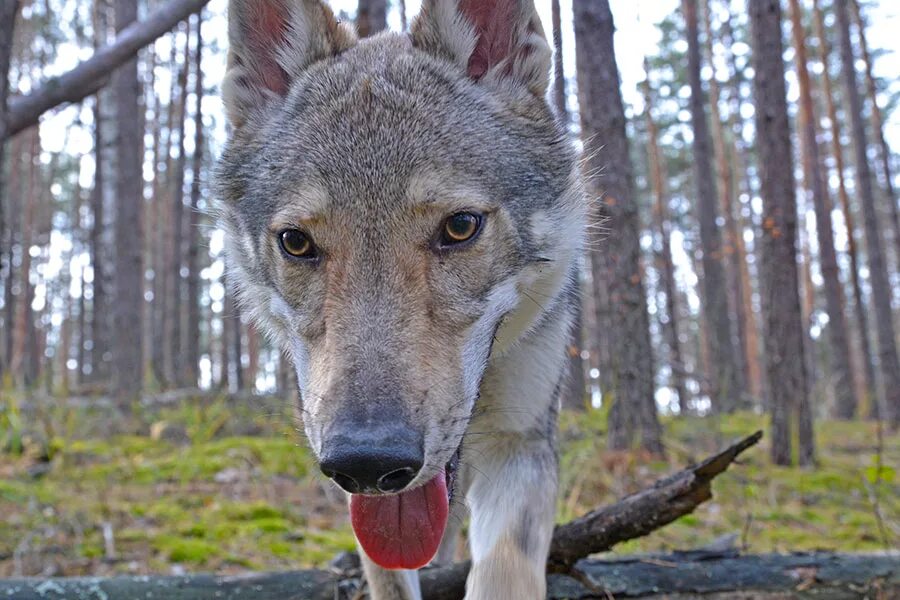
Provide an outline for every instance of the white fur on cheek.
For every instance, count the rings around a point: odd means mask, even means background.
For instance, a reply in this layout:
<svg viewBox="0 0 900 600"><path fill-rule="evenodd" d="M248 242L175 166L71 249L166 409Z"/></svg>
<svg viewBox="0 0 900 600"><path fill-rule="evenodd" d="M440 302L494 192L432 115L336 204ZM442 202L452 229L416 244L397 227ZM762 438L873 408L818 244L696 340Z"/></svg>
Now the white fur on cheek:
<svg viewBox="0 0 900 600"><path fill-rule="evenodd" d="M487 363L491 347L491 339L501 318L517 306L519 299L517 292L516 280L515 277L506 280L489 294L487 302L487 308L480 318L471 326L463 345L462 354L462 366L464 391L467 399L474 399L478 393L478 386Z"/></svg>

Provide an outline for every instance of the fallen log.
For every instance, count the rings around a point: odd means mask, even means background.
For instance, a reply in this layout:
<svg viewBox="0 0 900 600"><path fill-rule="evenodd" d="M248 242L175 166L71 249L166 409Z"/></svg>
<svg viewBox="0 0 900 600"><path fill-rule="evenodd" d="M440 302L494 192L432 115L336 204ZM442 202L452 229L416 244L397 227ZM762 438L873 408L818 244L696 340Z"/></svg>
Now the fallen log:
<svg viewBox="0 0 900 600"><path fill-rule="evenodd" d="M731 464L742 452L756 444L763 436L760 430L701 462L660 480L652 487L631 495L608 507L595 510L569 523L556 527L547 564L551 583L568 595L551 597L591 598L591 595L574 595L579 588L591 594L595 593L599 575L596 569L605 562L577 562L592 554L608 550L617 543L645 535L689 513L712 496L711 481ZM253 575L234 577L203 575L179 577L142 577L102 579L98 578L0 581L0 599L5 593L16 598L93 598L91 589L111 600L146 596L146 592L171 599L240 598L256 599L279 598L315 599L340 597L340 589L357 589L360 585L358 571L344 568L340 570ZM463 597L469 563L458 563L450 566L425 569L421 575L423 597L427 600L458 600ZM47 593L57 593L63 596L52 596Z"/></svg>
<svg viewBox="0 0 900 600"><path fill-rule="evenodd" d="M584 560L577 563L578 576L555 574L548 575L548 600L588 600L634 598L650 600L770 600L801 599L836 600L869 598L874 600L900 597L900 554L861 555L821 553L778 555L713 555L688 553L627 557L611 560ZM328 571L314 570L238 576L189 575L177 577L145 576L134 577L0 580L0 597L21 600L128 600L136 598L162 598L170 600L348 600L358 597L359 582Z"/></svg>
<svg viewBox="0 0 900 600"><path fill-rule="evenodd" d="M167 32L179 22L201 9L210 0L171 0L149 14L143 21L135 22L122 30L111 44L95 52L93 56L62 75L49 79L30 94L8 98L8 107L6 137L10 137L30 126L36 124L43 113L61 104L78 102L103 87L114 70L135 56L141 49ZM1 144L5 138L0 138Z"/></svg>

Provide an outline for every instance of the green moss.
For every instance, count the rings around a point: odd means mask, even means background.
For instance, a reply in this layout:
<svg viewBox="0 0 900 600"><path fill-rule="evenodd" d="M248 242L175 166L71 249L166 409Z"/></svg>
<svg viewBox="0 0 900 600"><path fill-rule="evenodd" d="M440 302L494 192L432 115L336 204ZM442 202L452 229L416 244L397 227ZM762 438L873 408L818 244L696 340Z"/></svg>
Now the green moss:
<svg viewBox="0 0 900 600"><path fill-rule="evenodd" d="M219 556L219 546L205 541L192 538L181 538L170 536L161 536L154 541L154 548L165 555L169 561L177 563L189 563L197 565L201 565L214 558Z"/></svg>
<svg viewBox="0 0 900 600"><path fill-rule="evenodd" d="M289 417L266 418L256 406L228 406L234 416L223 425L221 407L183 407L141 416L151 423L162 419L184 428L193 442L185 447L136 435L106 437L79 433L88 425L94 432L107 416L102 411L61 409L55 417L55 455L50 473L39 480L26 475L27 457L0 456L4 476L0 481L0 554L11 554L24 536L48 524L60 533L53 543L66 547L69 556L102 560L101 522L111 521L120 555L139 558L143 570L168 572L172 562L182 562L198 569L281 569L324 565L338 552L356 548L343 503L325 504L314 476L315 464L307 449L298 446ZM714 498L689 515L646 537L615 547L617 553L697 548L724 534L738 534L751 551L833 549L849 551L881 550L885 548L871 504L870 493L877 498L890 531L900 514L900 489L895 471L900 463L900 435L886 433L880 471L875 458L877 431L874 424L865 422L817 423L820 465L814 470L770 466L765 442L748 452L713 484ZM566 520L649 485L657 479L711 453L736 438L767 426L767 416L746 413L712 418L663 418L668 458L662 462L637 453L605 451L606 412L594 411L582 414L564 412L560 419L561 486L558 520ZM216 482L216 475L227 469L236 472L250 484ZM235 420L262 432L260 437L231 434L242 430ZM79 542L69 524L78 523L85 533Z"/></svg>
<svg viewBox="0 0 900 600"><path fill-rule="evenodd" d="M284 515L282 511L262 501L251 503L236 503L225 505L221 509L224 517L234 520L245 521L264 519L269 519L280 518Z"/></svg>
<svg viewBox="0 0 900 600"><path fill-rule="evenodd" d="M260 532L271 533L280 533L290 531L291 529L289 522L284 519L276 518L268 518L264 519L257 519L251 522L254 529Z"/></svg>

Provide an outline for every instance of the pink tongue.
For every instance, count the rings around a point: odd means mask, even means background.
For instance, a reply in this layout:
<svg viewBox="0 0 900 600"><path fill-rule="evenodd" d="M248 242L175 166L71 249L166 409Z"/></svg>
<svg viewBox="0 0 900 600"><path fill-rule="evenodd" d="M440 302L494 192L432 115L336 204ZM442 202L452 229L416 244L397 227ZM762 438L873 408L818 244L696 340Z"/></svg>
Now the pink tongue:
<svg viewBox="0 0 900 600"><path fill-rule="evenodd" d="M351 523L359 543L372 561L385 569L417 569L429 563L437 551L446 526L449 510L445 475L442 471L424 485L398 495L380 496L352 495L350 505Z"/></svg>

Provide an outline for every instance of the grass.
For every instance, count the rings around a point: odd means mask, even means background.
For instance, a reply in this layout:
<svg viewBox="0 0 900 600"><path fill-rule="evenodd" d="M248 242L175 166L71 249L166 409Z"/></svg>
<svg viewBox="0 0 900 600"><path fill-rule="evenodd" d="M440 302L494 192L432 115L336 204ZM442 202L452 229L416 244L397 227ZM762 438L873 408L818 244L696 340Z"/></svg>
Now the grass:
<svg viewBox="0 0 900 600"><path fill-rule="evenodd" d="M199 402L143 415L124 426L112 426L103 411L50 407L41 418L19 420L15 434L18 445L0 456L0 576L52 573L58 575L169 572L178 569L230 572L322 566L337 553L355 547L343 498L320 476L312 458L293 431L293 423L279 406L228 406L223 402ZM751 450L714 484L714 499L664 529L615 548L620 553L696 548L729 534L744 548L759 552L822 549L852 551L880 550L896 544L900 527L900 486L895 471L900 463L900 435L886 435L880 462L877 458L876 424L824 422L818 424L819 467L809 470L771 466L765 446ZM584 415L564 414L561 420L561 487L558 520L563 521L643 487L663 475L702 458L734 439L767 425L763 417L746 413L718 418L665 418L668 459L656 460L636 452L612 453L604 451L605 413L598 411Z"/></svg>

